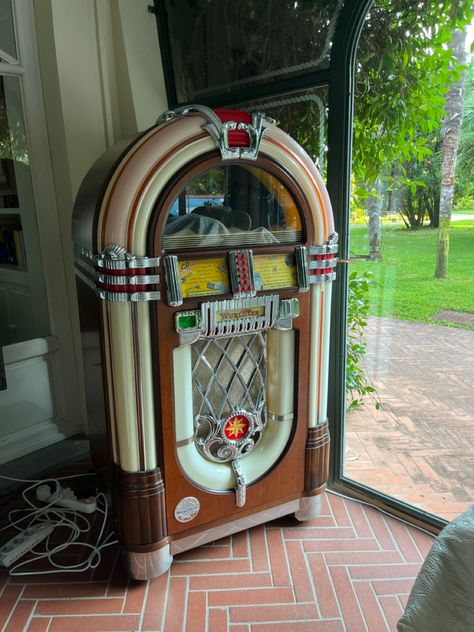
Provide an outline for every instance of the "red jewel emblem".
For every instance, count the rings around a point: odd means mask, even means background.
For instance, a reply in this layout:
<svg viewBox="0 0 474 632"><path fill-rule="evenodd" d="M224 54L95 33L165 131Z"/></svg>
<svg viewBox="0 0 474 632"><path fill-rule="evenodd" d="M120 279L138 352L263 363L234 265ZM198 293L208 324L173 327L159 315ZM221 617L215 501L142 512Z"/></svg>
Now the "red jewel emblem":
<svg viewBox="0 0 474 632"><path fill-rule="evenodd" d="M224 426L224 432L225 436L228 440L235 441L242 439L247 433L249 428L250 423L248 418L242 414L236 414L228 419Z"/></svg>

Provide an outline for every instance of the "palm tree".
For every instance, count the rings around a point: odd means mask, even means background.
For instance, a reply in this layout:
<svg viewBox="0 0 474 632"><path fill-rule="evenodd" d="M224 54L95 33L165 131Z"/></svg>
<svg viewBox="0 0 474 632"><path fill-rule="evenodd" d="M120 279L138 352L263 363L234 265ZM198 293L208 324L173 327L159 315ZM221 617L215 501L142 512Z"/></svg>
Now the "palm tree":
<svg viewBox="0 0 474 632"><path fill-rule="evenodd" d="M453 204L455 171L463 112L463 91L464 75L462 71L458 80L452 83L445 97L445 107L446 115L443 123L442 138L442 149L440 206L435 278L448 278L449 231ZM466 31L455 30L452 36L451 47L454 63L454 69L466 64L467 54L465 49Z"/></svg>

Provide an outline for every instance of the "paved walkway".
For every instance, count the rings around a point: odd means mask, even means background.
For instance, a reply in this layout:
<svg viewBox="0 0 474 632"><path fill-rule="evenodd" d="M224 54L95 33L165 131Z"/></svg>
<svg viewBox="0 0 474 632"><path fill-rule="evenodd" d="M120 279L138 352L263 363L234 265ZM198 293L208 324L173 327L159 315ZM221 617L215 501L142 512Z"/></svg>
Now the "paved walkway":
<svg viewBox="0 0 474 632"><path fill-rule="evenodd" d="M416 323L376 317L368 319L367 338L368 351L366 365L382 402L382 409L377 411L371 403L349 414L347 418L345 475L430 512L450 520L474 503L474 331L428 324Z"/></svg>

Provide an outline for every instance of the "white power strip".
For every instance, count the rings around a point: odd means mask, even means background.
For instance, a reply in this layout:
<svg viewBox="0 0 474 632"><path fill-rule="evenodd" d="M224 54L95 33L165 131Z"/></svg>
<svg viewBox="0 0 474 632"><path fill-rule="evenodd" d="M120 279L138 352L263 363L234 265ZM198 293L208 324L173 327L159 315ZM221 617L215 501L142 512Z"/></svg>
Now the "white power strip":
<svg viewBox="0 0 474 632"><path fill-rule="evenodd" d="M48 522L43 522L32 526L21 532L5 544L0 549L0 565L6 567L10 566L13 562L24 555L52 533L55 527L54 523Z"/></svg>

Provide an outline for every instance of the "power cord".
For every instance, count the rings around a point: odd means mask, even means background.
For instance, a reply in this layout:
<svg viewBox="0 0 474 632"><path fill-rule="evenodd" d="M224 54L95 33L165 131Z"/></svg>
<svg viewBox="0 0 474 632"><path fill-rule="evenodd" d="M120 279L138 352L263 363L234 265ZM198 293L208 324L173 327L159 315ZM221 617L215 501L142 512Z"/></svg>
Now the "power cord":
<svg viewBox="0 0 474 632"><path fill-rule="evenodd" d="M20 548L25 550L12 561L28 552L32 553L27 560L15 564L8 569L11 576L38 575L73 572L83 572L97 567L100 563L103 550L117 543L113 532L105 533L109 512L107 499L103 493L98 494L94 501L95 510L102 516L98 535L94 544L79 539L81 535L90 532L91 522L78 510L58 506L65 491L70 492L64 495L67 503L80 505L86 501L70 501L75 497L71 490L62 490L60 481L94 474L81 474L57 478L27 480L0 475L0 478L33 484L22 490L22 497L27 507L22 509L13 509L8 514L8 524L0 528L0 532L12 527L21 532L13 540L12 546L5 545L0 549L0 553L5 549L9 550L20 544ZM66 549L75 546L90 550L89 555L82 562L67 564L61 563L55 557ZM53 545L51 541L52 532L60 527L69 531L65 541L58 545ZM42 570L18 570L45 558L53 568ZM46 505L39 505L30 499L31 492L35 492L35 497L46 498ZM40 543L35 543L33 534L38 534L43 528L43 536L35 537L42 540L40 551ZM45 495L45 483L52 483L55 488L53 492L48 488ZM22 536L27 541L22 543ZM41 493L37 493L41 485Z"/></svg>

